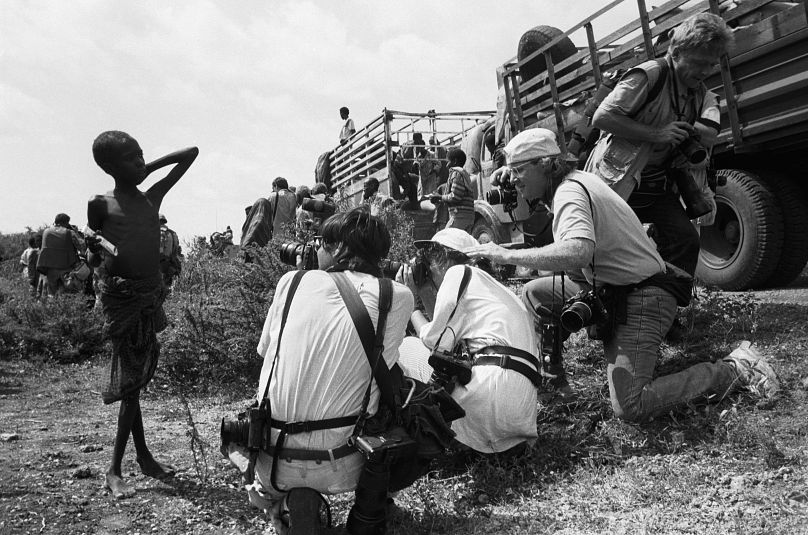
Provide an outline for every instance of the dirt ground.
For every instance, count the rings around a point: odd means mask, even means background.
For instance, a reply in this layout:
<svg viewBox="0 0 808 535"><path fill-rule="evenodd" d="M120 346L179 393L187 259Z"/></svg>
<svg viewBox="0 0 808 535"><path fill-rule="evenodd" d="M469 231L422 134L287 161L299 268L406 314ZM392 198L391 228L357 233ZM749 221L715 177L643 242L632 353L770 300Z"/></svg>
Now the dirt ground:
<svg viewBox="0 0 808 535"><path fill-rule="evenodd" d="M550 409L540 419L540 444L513 463L484 461L459 470L439 472L431 481L404 492L390 533L808 533L808 313L808 276L792 288L752 294L761 304L758 332L789 392L775 407L758 407L747 398L689 412L682 421L673 416L642 430L609 419L607 402L596 399L572 410ZM159 374L142 398L147 438L157 458L179 468L175 478L163 483L140 475L130 443L124 462L124 475L137 487L135 498L116 501L101 486L110 456L117 405L103 406L98 391L104 364L100 359L80 364L58 365L46 362L0 361L0 533L100 533L273 533L266 519L248 505L236 472L218 453L218 430L221 416L232 416L245 405L254 384L228 398L175 391ZM343 495L333 501L336 524L343 524L353 495ZM600 380L594 376L592 390L602 397ZM575 382L588 380L579 373Z"/></svg>

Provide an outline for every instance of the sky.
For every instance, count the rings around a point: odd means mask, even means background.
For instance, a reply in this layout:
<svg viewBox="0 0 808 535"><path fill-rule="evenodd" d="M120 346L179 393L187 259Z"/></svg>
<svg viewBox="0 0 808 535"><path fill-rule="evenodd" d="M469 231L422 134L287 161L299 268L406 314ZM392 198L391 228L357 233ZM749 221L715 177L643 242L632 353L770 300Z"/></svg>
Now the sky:
<svg viewBox="0 0 808 535"><path fill-rule="evenodd" d="M389 2L381 0L318 1L252 0L227 1L3 0L0 27L0 232L11 233L52 223L56 213L65 212L78 227L84 227L89 196L111 190L114 182L92 161L91 142L104 130L124 130L139 141L147 162L183 147L198 146L201 153L189 171L166 196L161 210L184 241L231 226L238 238L245 206L270 193L272 179L285 176L291 185L313 184L317 156L335 147L340 129L339 107L348 106L358 129L385 109L419 112L434 109L439 112L494 110L496 103L496 67L515 55L520 34L536 25L549 24L565 30L607 3L603 0L458 0ZM594 32L600 37L633 18L636 2L628 0ZM165 168L150 176L141 187L147 188L166 174Z"/></svg>

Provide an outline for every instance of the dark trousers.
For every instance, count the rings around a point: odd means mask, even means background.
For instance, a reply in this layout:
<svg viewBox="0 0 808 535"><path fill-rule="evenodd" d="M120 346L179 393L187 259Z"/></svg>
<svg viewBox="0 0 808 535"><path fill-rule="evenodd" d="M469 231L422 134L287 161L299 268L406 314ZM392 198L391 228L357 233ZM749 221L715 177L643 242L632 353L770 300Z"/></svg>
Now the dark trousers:
<svg viewBox="0 0 808 535"><path fill-rule="evenodd" d="M695 272L698 259L700 244L698 232L687 216L685 210L676 194L668 191L660 195L652 197L645 195L641 197L641 201L634 195L628 198L629 203L641 222L653 224L655 230L653 236L662 259L671 264L682 269L692 276Z"/></svg>

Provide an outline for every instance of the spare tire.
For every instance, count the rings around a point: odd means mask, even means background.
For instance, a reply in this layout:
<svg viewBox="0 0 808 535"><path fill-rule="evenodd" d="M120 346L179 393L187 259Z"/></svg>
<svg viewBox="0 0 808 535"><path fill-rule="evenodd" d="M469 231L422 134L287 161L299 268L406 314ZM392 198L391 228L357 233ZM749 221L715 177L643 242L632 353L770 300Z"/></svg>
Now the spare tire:
<svg viewBox="0 0 808 535"><path fill-rule="evenodd" d="M521 62L525 57L538 50L557 37L564 33L560 30L552 26L540 25L525 32L521 37L518 44L517 59ZM569 38L565 37L550 48L551 57L555 65L577 53L577 48ZM545 71L547 66L544 54L540 54L519 68L523 82L530 79Z"/></svg>
<svg viewBox="0 0 808 535"><path fill-rule="evenodd" d="M772 171L761 171L761 176L770 187L775 196L783 218L783 252L771 277L765 282L765 286L771 287L786 286L800 274L808 261L808 204L796 182L788 177Z"/></svg>
<svg viewBox="0 0 808 535"><path fill-rule="evenodd" d="M741 170L721 169L717 176L726 178L726 184L717 188L716 197L717 210L714 225L701 228L701 249L695 275L705 284L719 287L725 290L738 290L761 287L772 275L780 260L783 240L783 222L776 198L769 186L754 174Z"/></svg>

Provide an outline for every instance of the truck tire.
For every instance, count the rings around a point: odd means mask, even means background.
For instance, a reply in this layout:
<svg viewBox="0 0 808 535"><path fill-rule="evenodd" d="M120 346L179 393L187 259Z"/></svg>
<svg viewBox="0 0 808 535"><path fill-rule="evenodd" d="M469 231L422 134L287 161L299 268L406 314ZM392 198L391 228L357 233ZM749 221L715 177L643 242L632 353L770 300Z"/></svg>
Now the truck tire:
<svg viewBox="0 0 808 535"><path fill-rule="evenodd" d="M482 217L477 216L471 230L471 235L481 243L489 243L487 242L499 243L498 236L495 230L488 221Z"/></svg>
<svg viewBox="0 0 808 535"><path fill-rule="evenodd" d="M762 172L761 176L770 187L774 194L783 219L783 242L781 255L773 274L764 284L768 287L786 286L800 274L808 261L808 205L802 191L793 180L786 176L772 172Z"/></svg>
<svg viewBox="0 0 808 535"><path fill-rule="evenodd" d="M489 243L487 242L499 243L496 231L486 219L478 215L475 219L475 221L470 234L481 243ZM494 271L500 280L506 280L513 277L515 270L515 266L504 264L493 264Z"/></svg>
<svg viewBox="0 0 808 535"><path fill-rule="evenodd" d="M770 278L780 259L783 233L782 217L775 197L770 188L758 176L743 170L723 169L718 171L718 176L726 178L726 185L718 187L716 194L717 213L714 225L701 228L701 247L696 275L705 284L719 287L725 290L739 290L760 287Z"/></svg>
<svg viewBox="0 0 808 535"><path fill-rule="evenodd" d="M520 62L526 57L563 33L560 29L551 26L539 25L525 32L519 40L517 57ZM554 65L568 58L577 53L577 48L569 38L566 37L549 49ZM545 57L541 54L520 68L522 80L526 81L545 71L547 67Z"/></svg>

